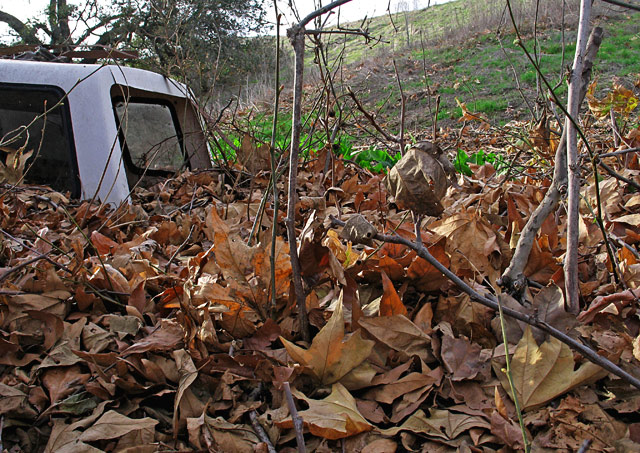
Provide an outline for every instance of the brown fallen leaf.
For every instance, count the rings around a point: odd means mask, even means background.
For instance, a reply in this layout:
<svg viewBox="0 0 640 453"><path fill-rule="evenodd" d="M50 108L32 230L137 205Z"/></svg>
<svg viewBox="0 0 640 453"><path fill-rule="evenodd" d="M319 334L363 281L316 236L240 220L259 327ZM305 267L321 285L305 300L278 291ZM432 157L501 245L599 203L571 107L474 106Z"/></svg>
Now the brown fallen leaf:
<svg viewBox="0 0 640 453"><path fill-rule="evenodd" d="M338 383L333 384L331 394L323 400L315 400L307 397L299 391L292 391L294 396L305 401L310 407L306 410L299 412L304 422L304 426L313 434L320 437L334 440L352 436L364 432L372 430L373 426L361 415L357 408L355 400L344 386ZM282 428L293 428L293 422L290 417L275 424Z"/></svg>
<svg viewBox="0 0 640 453"><path fill-rule="evenodd" d="M378 341L392 349L406 354L410 357L416 355L427 364L435 359L431 352L431 338L426 334L416 325L406 317L401 315L395 315L375 318L363 318L359 320L360 327L368 333Z"/></svg>
<svg viewBox="0 0 640 453"><path fill-rule="evenodd" d="M45 370L42 377L42 383L48 390L51 403L55 403L74 392L88 380L91 375L82 373L80 365L74 365L69 367L58 367Z"/></svg>
<svg viewBox="0 0 640 453"><path fill-rule="evenodd" d="M391 281L385 272L381 270L381 275L384 293L380 302L380 316L385 316L402 315L407 316L407 310L396 291Z"/></svg>
<svg viewBox="0 0 640 453"><path fill-rule="evenodd" d="M541 405L574 388L590 381L594 381L607 375L606 371L591 362L586 362L574 371L575 365L573 354L567 345L552 337L547 341L538 346L529 327L527 327L523 336L518 344L511 360L511 371L517 397L523 410L530 409ZM509 393L510 389L509 383L505 373L494 360L494 370L499 378L504 389Z"/></svg>
<svg viewBox="0 0 640 453"><path fill-rule="evenodd" d="M423 434L429 437L447 440L452 440L469 429L474 428L479 428L490 429L491 425L486 419L481 417L457 413L445 410L432 409L428 418L424 411L419 410L405 421L402 425L386 429L380 430L383 435L393 436L402 431L408 431L418 434Z"/></svg>
<svg viewBox="0 0 640 453"><path fill-rule="evenodd" d="M395 201L401 209L408 209L418 214L425 214L431 216L439 216L443 211L441 200L449 185L446 175L441 163L431 155L416 148L411 148L393 167L385 179L385 183L390 194L394 197Z"/></svg>
<svg viewBox="0 0 640 453"><path fill-rule="evenodd" d="M261 442L253 431L250 426L239 424L233 424L228 422L222 417L212 417L204 414L197 418L187 418L187 427L191 444L195 446L202 451L212 451L246 453L256 453L255 447Z"/></svg>
<svg viewBox="0 0 640 453"><path fill-rule="evenodd" d="M306 350L281 337L280 338L292 359L301 364L319 381L323 384L331 384L337 382L360 364L369 356L374 345L373 341L363 339L360 330L356 331L345 339L342 301L341 299L329 321L314 338L310 348Z"/></svg>
<svg viewBox="0 0 640 453"><path fill-rule="evenodd" d="M191 357L184 349L181 349L173 352L173 356L176 361L176 365L180 376L177 392L174 400L173 429L174 438L177 437L179 429L179 407L186 390L191 386L198 376L198 371L195 366Z"/></svg>
<svg viewBox="0 0 640 453"><path fill-rule="evenodd" d="M176 349L183 340L184 332L182 326L173 320L167 319L161 319L159 325L153 330L151 334L122 351L122 354L129 354L140 353L150 351L163 351Z"/></svg>
<svg viewBox="0 0 640 453"><path fill-rule="evenodd" d="M476 343L473 343L466 339L462 338L457 338L445 334L442 338L442 344L440 353L444 364L448 371L452 374L451 379L454 381L460 381L470 379L475 379L484 363L488 361L489 357L485 358L484 362L481 355L482 347Z"/></svg>
<svg viewBox="0 0 640 453"><path fill-rule="evenodd" d="M109 439L113 439L121 437L130 432L145 429L153 428L159 422L148 417L137 419L130 418L119 413L111 409L103 415L94 423L79 435L79 440L87 442Z"/></svg>
<svg viewBox="0 0 640 453"><path fill-rule="evenodd" d="M479 271L493 283L499 277L502 267L503 256L498 237L491 226L479 211L470 210L459 212L430 224L428 229L439 235L448 238L445 247L451 261L451 269L457 273L464 271L473 275Z"/></svg>

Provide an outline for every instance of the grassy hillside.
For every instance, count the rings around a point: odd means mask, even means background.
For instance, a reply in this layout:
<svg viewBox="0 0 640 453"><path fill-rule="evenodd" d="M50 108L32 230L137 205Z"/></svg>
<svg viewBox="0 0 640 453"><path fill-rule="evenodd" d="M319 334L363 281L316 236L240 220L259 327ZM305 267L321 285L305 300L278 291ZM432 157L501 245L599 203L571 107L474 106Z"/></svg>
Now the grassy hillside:
<svg viewBox="0 0 640 453"><path fill-rule="evenodd" d="M407 112L409 129L425 127L425 109L428 103L427 85L442 97L439 120L446 122L462 116L454 98L459 98L473 111L484 113L497 123L519 118L529 111L523 97L533 105L538 94L536 72L515 40L514 29L508 16L503 15L505 1L474 2L470 0L458 0L417 11L373 18L368 27L369 35L380 38L381 42L367 44L364 39L351 36L335 38L328 43L335 66L344 63L348 74L346 84L360 93L368 106L390 116L391 121L397 116L400 96L393 64L395 60L403 87L408 98ZM575 2L571 2L565 11L564 34L560 2L550 1L538 12L538 26L534 29L535 3L524 0L514 2L515 16L526 47L533 54L537 53L542 71L561 97L566 91L564 78L573 58L577 12ZM609 87L613 79L632 86L640 72L640 15L600 6L592 24L604 27L604 37L594 69L601 88ZM358 24L348 24L344 28L355 28Z"/></svg>
<svg viewBox="0 0 640 453"><path fill-rule="evenodd" d="M366 24L344 24L347 29L365 28L373 39L367 41L361 37L350 35L323 35L322 43L329 70L333 76L333 88L323 92L321 74L327 74L327 68L320 69L311 38L307 42L305 73L305 126L303 133L304 149L318 149L324 147L340 108L345 115L343 126L331 142L338 145L345 157L360 153L374 153L368 160L393 162L386 153L395 153L396 146L379 141L380 136L355 107L347 92L353 91L365 109L373 115L381 128L391 135L399 134L401 99L398 77L406 98L405 132L407 141L430 138L434 122L436 97L441 98L437 118L438 127L459 129L462 111L457 102L465 103L469 110L483 114L492 126L501 126L513 120L530 120L548 93L522 49L515 41L515 29L504 9L505 0L488 0L484 2L459 0L417 11L373 18ZM563 102L566 95L566 77L573 58L577 19L577 1L569 1L563 12L561 0L540 1L540 9L536 11L534 0L512 0L514 16L525 48L536 58L545 77ZM640 77L640 14L609 7L598 1L592 24L604 27L604 36L593 72L600 93L610 90L613 81L635 90ZM249 113L227 129L238 146L245 131L261 142L269 142L271 133L272 81L255 87L262 94L247 101ZM281 81L285 88L277 138L278 149L286 149L290 138L291 78L286 76ZM292 64L289 43L283 40L283 47L290 53L284 57L283 73L290 76ZM230 92L246 95L252 88L246 83L241 90L235 89Z"/></svg>

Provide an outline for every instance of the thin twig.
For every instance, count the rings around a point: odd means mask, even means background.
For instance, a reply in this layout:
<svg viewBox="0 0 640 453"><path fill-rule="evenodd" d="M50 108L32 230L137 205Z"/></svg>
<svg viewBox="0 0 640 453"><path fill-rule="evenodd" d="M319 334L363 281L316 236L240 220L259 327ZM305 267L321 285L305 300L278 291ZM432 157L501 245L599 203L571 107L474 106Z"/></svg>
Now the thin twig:
<svg viewBox="0 0 640 453"><path fill-rule="evenodd" d="M633 187L637 190L640 190L640 184L618 173L614 170L608 165L598 159L598 164L613 177L624 182ZM595 157L598 158L598 156Z"/></svg>
<svg viewBox="0 0 640 453"><path fill-rule="evenodd" d="M255 433L260 440L262 442L266 444L269 453L277 453L277 452L264 429L260 423L257 414L255 410L249 411L249 415L253 429Z"/></svg>
<svg viewBox="0 0 640 453"><path fill-rule="evenodd" d="M185 239L175 251L170 258L165 266L165 273L168 272L172 261L174 260L177 255L184 247L191 238L192 235L196 225L192 225L190 231L188 235Z"/></svg>
<svg viewBox="0 0 640 453"><path fill-rule="evenodd" d="M280 88L279 90L280 76L280 28L281 14L278 13L277 2L278 1L274 0L274 6L277 19L276 30L276 63L275 86L274 111L274 116L272 126L272 133L270 147L270 162L272 178L273 204L273 212L270 257L270 265L271 299L270 312L272 316L276 309L276 269L275 262L277 228L278 224L279 196L277 185L278 176L275 151L275 146L277 130L277 123L279 110Z"/></svg>
<svg viewBox="0 0 640 453"><path fill-rule="evenodd" d="M600 154L599 156L600 158L616 156L634 152L638 152L640 151L640 147L635 147L637 148L631 148L620 150L615 151L607 153Z"/></svg>
<svg viewBox="0 0 640 453"><path fill-rule="evenodd" d="M1 233L13 241L16 242L22 246L39 255L45 255L37 259L44 259L53 265L63 270L71 275L74 273L66 266L62 264L57 262L44 254L40 253L39 251L25 243L25 242L13 236L9 233L1 229L0 228L0 233Z"/></svg>
<svg viewBox="0 0 640 453"><path fill-rule="evenodd" d="M630 3L621 1L619 0L601 0L605 3L608 3L614 5L626 8L637 11L640 11L640 6L634 5Z"/></svg>
<svg viewBox="0 0 640 453"><path fill-rule="evenodd" d="M292 418L294 428L296 436L297 446L298 453L306 453L306 448L304 438L304 425L303 420L300 416L295 405L291 391L289 382L284 382L283 386L289 411Z"/></svg>
<svg viewBox="0 0 640 453"><path fill-rule="evenodd" d="M388 141L394 143L399 143L399 139L393 136L384 130L376 121L374 115L368 112L360 102L353 91L349 88L349 95L352 99L356 105L357 109L363 114L374 128Z"/></svg>
<svg viewBox="0 0 640 453"><path fill-rule="evenodd" d="M399 147L400 156L404 156L404 142L405 120L405 115L406 99L400 78L397 67L395 59L394 58L393 64L396 76L396 79L400 94L401 101L400 124L399 139L398 137Z"/></svg>
<svg viewBox="0 0 640 453"><path fill-rule="evenodd" d="M585 440L578 451L578 453L586 453L588 450L592 442L592 440L590 439L585 439Z"/></svg>
<svg viewBox="0 0 640 453"><path fill-rule="evenodd" d="M29 265L41 260L44 259L48 260L48 254L41 254L24 262L16 266L11 268L3 273L0 277L0 283L1 283L8 279L10 275L28 266Z"/></svg>
<svg viewBox="0 0 640 453"><path fill-rule="evenodd" d="M531 446L528 439L525 425L522 413L511 370L511 363L505 319L502 305L499 298L497 300L498 304L501 329L505 350L506 370L503 370L507 376L517 416L523 439L525 453L529 453L531 449Z"/></svg>

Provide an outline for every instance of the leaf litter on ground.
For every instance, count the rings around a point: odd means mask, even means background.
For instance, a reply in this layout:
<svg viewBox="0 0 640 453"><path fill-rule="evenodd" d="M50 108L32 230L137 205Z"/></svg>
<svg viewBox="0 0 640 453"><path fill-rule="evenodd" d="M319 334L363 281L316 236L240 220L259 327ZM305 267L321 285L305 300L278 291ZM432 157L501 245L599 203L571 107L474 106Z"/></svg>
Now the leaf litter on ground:
<svg viewBox="0 0 640 453"><path fill-rule="evenodd" d="M310 323L314 333L311 344L301 343L291 282L291 267L286 242L278 235L275 246L275 300L272 296L270 226L274 213L270 202L253 246L246 244L259 204L255 186L230 195L215 172L187 172L161 185L135 191L133 203L117 209L69 201L64 195L43 188L3 185L0 200L0 411L3 446L9 451L267 451L249 417L254 412L277 451L295 451L295 438L281 383L289 382L303 420L308 451L508 451L523 447L504 371L505 349L495 313L471 300L413 252L394 244L355 244L329 227L328 215L360 216L378 231L414 238L414 227L403 211L388 203L382 177L338 160L332 170L338 189L314 169L312 160L300 168L298 227ZM593 451L638 451L640 393L569 350L567 346L521 323L507 319L513 377L529 437L537 450L577 449L590 438ZM584 186L581 286L586 308L577 320L564 311L561 268L566 220L561 212L543 225L524 273L544 287L531 286L523 305L503 294L502 303L535 315L589 344L628 371L637 373L640 355L637 301L613 283L603 239L593 233L594 181ZM480 292L494 290L523 226L550 182L533 167L506 179L487 164L469 164L472 174L441 198L442 215L425 219L421 239L433 256ZM617 250L618 264L630 289L639 288L640 204L635 193L611 176L604 176L599 189L605 192L606 228L624 244ZM479 135L492 144L491 132L465 127L460 136L443 134L442 141L452 140L472 153ZM637 152L623 163L611 158L611 165L632 178L640 176ZM267 187L268 177L254 167L256 186Z"/></svg>

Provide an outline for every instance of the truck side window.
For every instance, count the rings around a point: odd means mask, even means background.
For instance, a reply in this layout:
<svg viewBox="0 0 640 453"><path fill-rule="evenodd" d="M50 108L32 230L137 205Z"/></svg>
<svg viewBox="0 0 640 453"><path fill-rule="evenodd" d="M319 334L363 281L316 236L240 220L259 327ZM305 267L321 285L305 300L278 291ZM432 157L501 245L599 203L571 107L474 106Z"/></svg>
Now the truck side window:
<svg viewBox="0 0 640 453"><path fill-rule="evenodd" d="M26 162L24 170L24 182L30 184L47 185L59 191L69 191L73 197L79 196L80 189L74 143L71 132L69 109L64 98L64 92L56 87L15 84L0 84L0 163L5 164L9 153L22 148L23 153L32 152L31 156Z"/></svg>
<svg viewBox="0 0 640 453"><path fill-rule="evenodd" d="M182 136L172 104L162 102L131 99L127 102L121 99L114 101L114 108L120 129L120 137L123 148L127 170L137 175L160 176L167 176L180 170L185 166L185 158L182 145Z"/></svg>

